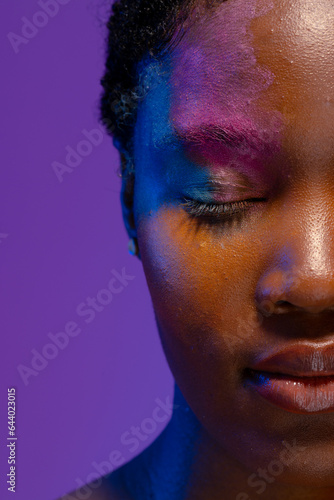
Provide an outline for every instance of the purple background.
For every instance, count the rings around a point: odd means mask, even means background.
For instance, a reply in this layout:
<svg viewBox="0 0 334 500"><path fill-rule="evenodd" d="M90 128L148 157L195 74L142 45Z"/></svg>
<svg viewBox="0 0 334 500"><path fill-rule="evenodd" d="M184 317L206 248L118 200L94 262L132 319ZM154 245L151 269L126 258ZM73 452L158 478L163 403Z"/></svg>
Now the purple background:
<svg viewBox="0 0 334 500"><path fill-rule="evenodd" d="M120 180L117 175L118 159L110 138L104 133L103 139L72 173L65 173L61 184L51 166L54 161L65 163L66 146L75 148L83 138L82 129L91 130L98 127L97 110L104 59L104 28L109 2L102 0L69 0L66 5L59 5L59 12L25 44L21 44L15 52L7 36L10 31L21 35L24 16L31 21L41 8L37 0L3 0L1 8L1 146L0 219L1 305L0 328L3 345L1 352L0 432L1 445L0 499L51 500L78 487L77 477L84 481L95 470L91 463L107 460L111 451L117 449L129 461L162 431L162 422L135 453L119 442L121 434L151 416L156 404L155 399L174 395L172 379L161 349L150 299L140 262L127 253L128 239L122 222L119 198ZM16 368L20 364L31 366L32 348L40 352L50 341L47 334L61 332L68 321L77 321L82 331L36 376L31 376L25 386ZM113 269L121 272L123 266L134 278L89 325L75 313L77 305L107 286ZM7 387L15 387L17 398L17 495L7 492Z"/></svg>

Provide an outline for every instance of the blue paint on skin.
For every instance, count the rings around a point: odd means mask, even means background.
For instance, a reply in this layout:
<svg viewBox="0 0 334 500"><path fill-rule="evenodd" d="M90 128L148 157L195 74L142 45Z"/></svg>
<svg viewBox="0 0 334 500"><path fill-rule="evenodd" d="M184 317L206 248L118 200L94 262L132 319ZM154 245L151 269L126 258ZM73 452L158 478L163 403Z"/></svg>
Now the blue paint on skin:
<svg viewBox="0 0 334 500"><path fill-rule="evenodd" d="M164 138L172 135L173 131L169 117L171 105L171 95L169 79L169 64L165 59L164 70L155 64L150 65L146 68L144 80L154 80L155 83L148 93L143 104L139 105L134 143L134 155L136 159L136 170L143 172L139 179L143 179L144 185L136 178L135 195L135 211L142 214L148 205L152 211L156 211L164 203L179 203L186 196L203 199L203 201L214 201L205 188L209 178L205 171L185 157L181 144L176 143L164 145Z"/></svg>

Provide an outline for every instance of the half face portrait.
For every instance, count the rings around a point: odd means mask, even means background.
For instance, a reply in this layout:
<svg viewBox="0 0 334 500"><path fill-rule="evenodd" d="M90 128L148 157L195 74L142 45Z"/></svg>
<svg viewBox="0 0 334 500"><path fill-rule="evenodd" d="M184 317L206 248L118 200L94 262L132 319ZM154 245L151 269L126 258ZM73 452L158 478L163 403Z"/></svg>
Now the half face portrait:
<svg viewBox="0 0 334 500"><path fill-rule="evenodd" d="M92 499L177 500L329 500L334 498L334 3L330 0L195 0L159 1L121 0L115 3L109 22L108 50L100 114L119 152L122 172L121 204L131 252L142 263L155 314L157 330L169 366L175 380L174 411L169 423L157 440L139 456L102 480L92 495Z"/></svg>

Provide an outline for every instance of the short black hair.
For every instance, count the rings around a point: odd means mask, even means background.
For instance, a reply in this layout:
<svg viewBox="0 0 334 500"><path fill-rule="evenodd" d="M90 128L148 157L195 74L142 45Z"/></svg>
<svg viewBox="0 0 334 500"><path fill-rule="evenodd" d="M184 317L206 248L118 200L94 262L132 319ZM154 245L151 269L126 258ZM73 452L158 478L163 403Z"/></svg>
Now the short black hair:
<svg viewBox="0 0 334 500"><path fill-rule="evenodd" d="M111 15L107 24L108 31L105 73L101 81L103 91L100 103L100 117L108 132L114 137L120 150L127 151L132 151L133 130L136 118L136 111L139 100L143 97L142 92L138 91L138 65L147 58L158 58L168 49L178 27L181 36L185 29L185 24L195 6L201 2L207 9L225 0L118 0L112 6Z"/></svg>

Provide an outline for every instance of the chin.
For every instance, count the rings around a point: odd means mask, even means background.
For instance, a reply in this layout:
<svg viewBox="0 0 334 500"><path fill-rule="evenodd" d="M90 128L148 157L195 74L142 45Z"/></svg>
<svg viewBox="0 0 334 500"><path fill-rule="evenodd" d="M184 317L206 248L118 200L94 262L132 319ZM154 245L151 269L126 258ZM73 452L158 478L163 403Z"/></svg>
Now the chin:
<svg viewBox="0 0 334 500"><path fill-rule="evenodd" d="M270 484L281 483L279 484L293 486L297 488L319 488L334 487L334 449L332 444L315 443L311 445L304 446L304 451L301 446L293 457L284 464L280 460L279 455L275 453L271 454L269 449L264 461L262 458L260 462L256 467L256 459L249 468L250 472L248 485L254 488L257 480L257 486L260 491L260 486L259 481L266 483L266 487L270 487ZM262 489L264 488L264 484L262 484Z"/></svg>
<svg viewBox="0 0 334 500"><path fill-rule="evenodd" d="M333 460L330 463L319 465L319 461L315 460L306 461L302 463L297 464L285 473L277 480L281 483L300 487L315 488L319 488L334 487L334 465Z"/></svg>

